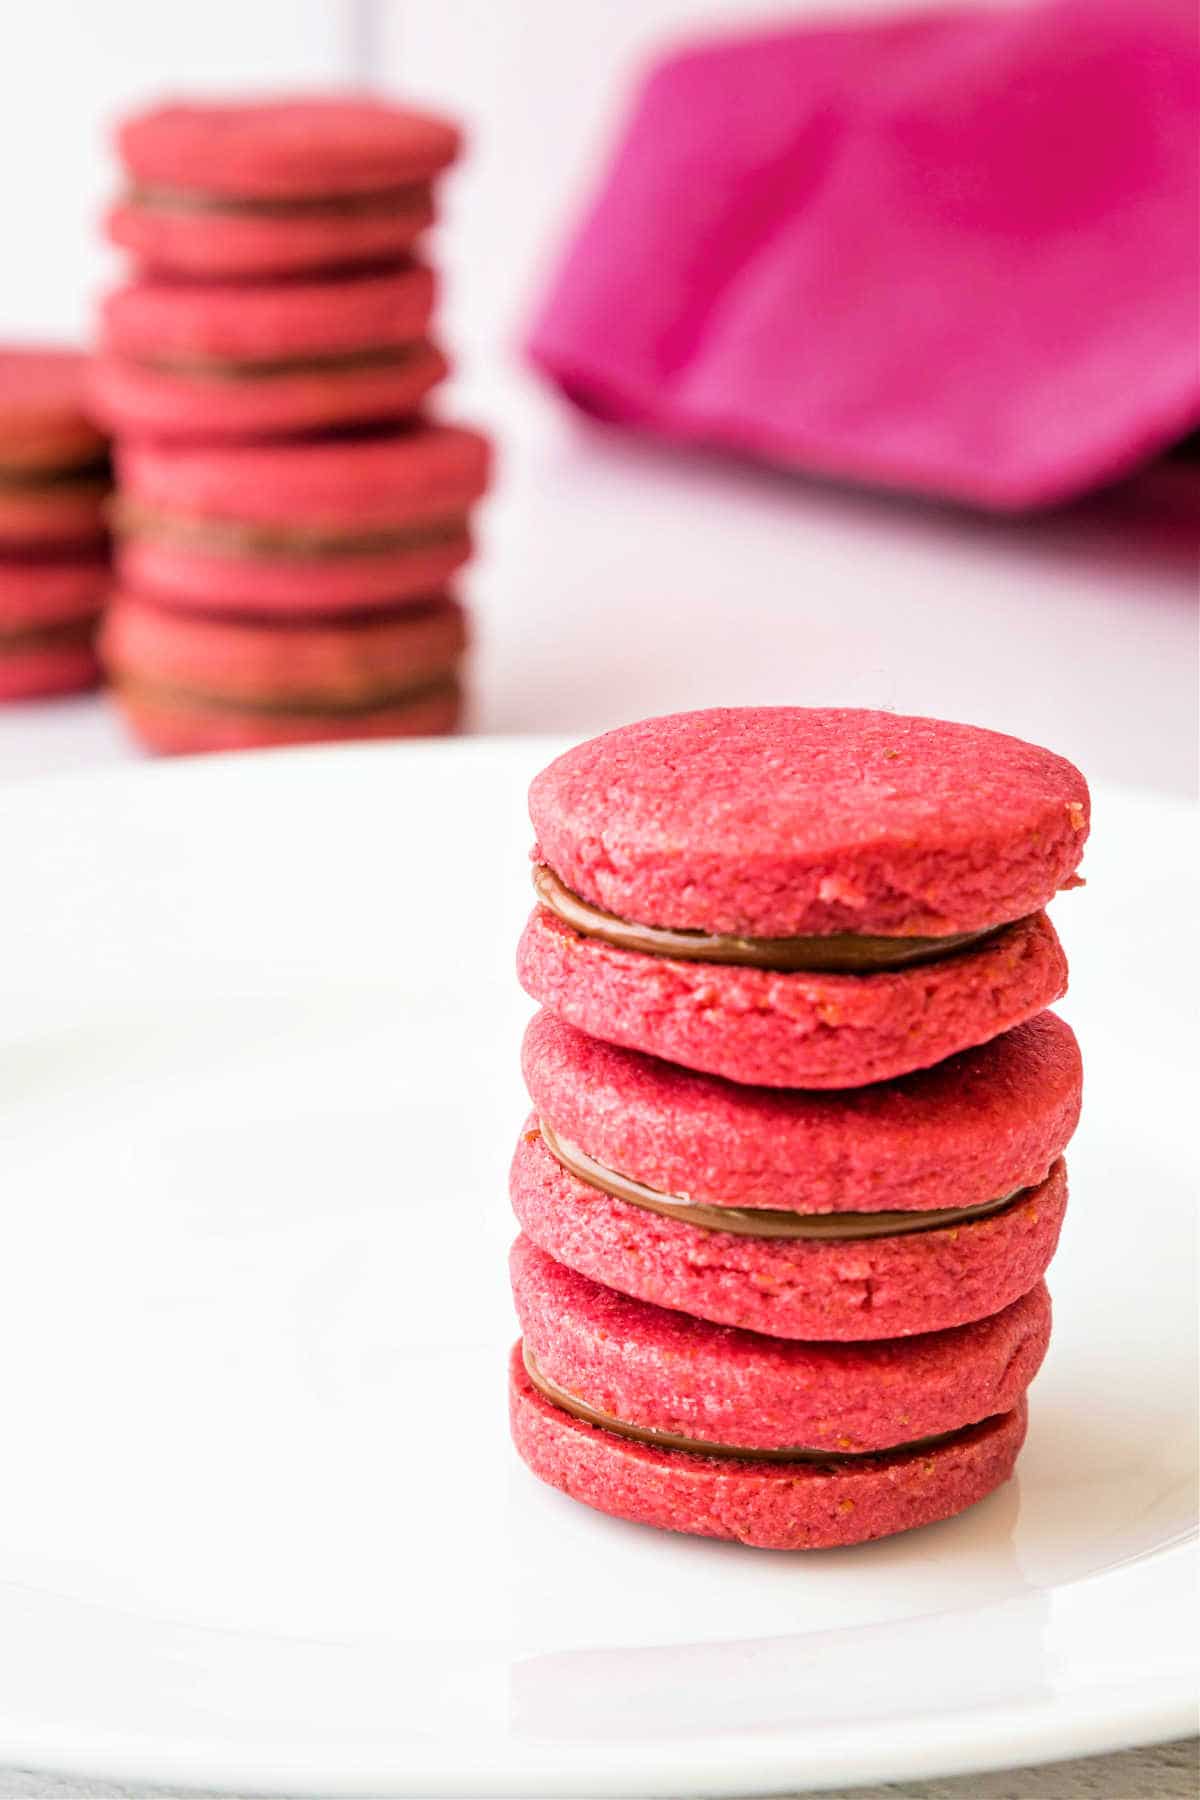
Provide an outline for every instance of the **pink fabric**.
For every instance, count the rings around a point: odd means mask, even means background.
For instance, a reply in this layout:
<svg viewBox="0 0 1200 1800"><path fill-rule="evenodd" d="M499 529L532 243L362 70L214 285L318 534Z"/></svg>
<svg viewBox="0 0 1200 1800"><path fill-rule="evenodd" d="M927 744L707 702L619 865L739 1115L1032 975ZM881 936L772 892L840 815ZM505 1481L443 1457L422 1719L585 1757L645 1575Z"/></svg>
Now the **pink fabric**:
<svg viewBox="0 0 1200 1800"><path fill-rule="evenodd" d="M1057 0L1051 4L769 33L687 49L662 61L643 86L616 157L556 276L529 340L530 355L578 406L600 417L682 440L728 446L795 467L1010 511L1061 502L1128 473L1200 423L1197 248L1200 37L1191 0Z"/></svg>

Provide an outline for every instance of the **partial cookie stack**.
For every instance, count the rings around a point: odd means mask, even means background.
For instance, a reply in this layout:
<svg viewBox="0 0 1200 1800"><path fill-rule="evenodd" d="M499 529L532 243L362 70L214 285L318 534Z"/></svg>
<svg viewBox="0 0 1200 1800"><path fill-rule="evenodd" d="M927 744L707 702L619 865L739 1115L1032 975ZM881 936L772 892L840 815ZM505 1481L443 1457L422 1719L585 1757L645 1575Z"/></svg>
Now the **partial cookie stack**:
<svg viewBox="0 0 1200 1800"><path fill-rule="evenodd" d="M538 904L520 944L519 977L544 1010L530 1023L522 1060L534 1108L514 1158L510 1193L523 1233L512 1253L513 1286L523 1334L510 1371L513 1438L533 1472L582 1501L630 1520L781 1549L847 1545L948 1517L987 1495L1010 1475L1026 1431L1026 1392L1050 1340L1045 1275L1067 1204L1063 1152L1079 1116L1082 1066L1070 1027L1044 1009L1066 990L1066 960L1042 905L1073 884L1090 820L1084 778L1065 760L1009 737L960 725L855 710L721 710L645 721L580 746L549 766L531 787Z"/></svg>
<svg viewBox="0 0 1200 1800"><path fill-rule="evenodd" d="M434 216L434 182L458 154L459 133L446 121L365 98L326 98L238 105L169 105L127 121L117 139L131 187L109 216L109 235L137 260L135 279L106 299L93 378L93 404L118 437L117 588L103 631L102 654L130 726L151 749L173 752L450 731L459 718L467 620L451 584L471 554L470 517L488 482L488 443L475 431L429 422L421 409L449 367L432 334L437 282L413 249Z"/></svg>
<svg viewBox="0 0 1200 1800"><path fill-rule="evenodd" d="M84 413L84 356L64 348L0 347L0 702L68 693L92 686L100 674L93 646L95 627L108 583L109 566L105 512L110 486L106 441Z"/></svg>

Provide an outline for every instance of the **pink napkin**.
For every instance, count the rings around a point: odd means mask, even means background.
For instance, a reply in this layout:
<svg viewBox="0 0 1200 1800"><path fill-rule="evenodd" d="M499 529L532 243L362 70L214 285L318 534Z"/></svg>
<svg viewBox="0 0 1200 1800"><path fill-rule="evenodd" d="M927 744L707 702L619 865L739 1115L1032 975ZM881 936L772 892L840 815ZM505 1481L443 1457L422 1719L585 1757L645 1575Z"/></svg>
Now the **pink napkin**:
<svg viewBox="0 0 1200 1800"><path fill-rule="evenodd" d="M529 354L575 404L597 416L678 439L730 447L794 467L1009 511L1058 503L1124 475L1200 424L1200 180L1200 39L1193 0L1054 0L1053 4L810 29L781 29L670 54L645 81L615 157L560 266L530 337Z"/></svg>

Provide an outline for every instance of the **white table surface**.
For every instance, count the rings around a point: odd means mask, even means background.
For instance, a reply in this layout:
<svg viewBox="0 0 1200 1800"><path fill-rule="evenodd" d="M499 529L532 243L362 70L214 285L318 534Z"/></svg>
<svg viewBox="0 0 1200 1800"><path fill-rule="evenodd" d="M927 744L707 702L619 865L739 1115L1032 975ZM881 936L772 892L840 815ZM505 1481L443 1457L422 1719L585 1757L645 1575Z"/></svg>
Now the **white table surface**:
<svg viewBox="0 0 1200 1800"><path fill-rule="evenodd" d="M896 1784L812 1794L804 1800L1195 1800L1197 1789L1197 1751L1194 1739L1145 1750L990 1775ZM108 1800L152 1800L164 1800L178 1790L128 1789L101 1782L87 1785L17 1770L0 1771L0 1800Z"/></svg>
<svg viewBox="0 0 1200 1800"><path fill-rule="evenodd" d="M1099 508L1028 525L997 523L632 443L601 429L579 426L515 371L486 385L461 386L451 410L489 425L502 443L501 481L481 527L482 556L467 585L478 622L473 728L493 732L562 731L584 736L635 716L704 704L785 702L866 704L974 720L1042 742L1072 757L1088 772L1177 794L1194 781L1197 640L1195 542ZM1197 1793L1194 1743L994 1776L857 1791L931 1800L1169 1800ZM0 782L130 762L138 756L102 697L0 709ZM0 1769L0 1797L115 1795L125 1790Z"/></svg>

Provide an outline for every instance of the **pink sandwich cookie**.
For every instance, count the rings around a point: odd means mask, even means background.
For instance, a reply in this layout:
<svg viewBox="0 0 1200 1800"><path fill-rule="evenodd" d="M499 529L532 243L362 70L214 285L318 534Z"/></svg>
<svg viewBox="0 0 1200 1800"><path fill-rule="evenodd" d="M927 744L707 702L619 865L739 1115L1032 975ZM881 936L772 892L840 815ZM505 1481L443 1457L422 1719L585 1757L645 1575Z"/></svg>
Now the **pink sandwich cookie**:
<svg viewBox="0 0 1200 1800"><path fill-rule="evenodd" d="M95 684L100 674L93 646L94 627L109 583L106 510L110 491L106 440L85 413L83 394L86 358L76 351L55 347L0 347L0 701L15 701L76 692Z"/></svg>
<svg viewBox="0 0 1200 1800"><path fill-rule="evenodd" d="M110 488L106 439L86 413L84 392L87 359L77 351L55 348L13 346L0 349L0 555L88 555L104 542L107 530L105 510Z"/></svg>
<svg viewBox="0 0 1200 1800"><path fill-rule="evenodd" d="M0 477L48 475L89 466L104 458L107 440L84 411L84 386L87 358L79 351L57 347L13 345L0 347Z"/></svg>
<svg viewBox="0 0 1200 1800"><path fill-rule="evenodd" d="M1067 1201L1062 1154L1079 1118L1082 1074L1071 1028L1050 1013L929 1070L888 1083L833 1094L738 1086L589 1038L543 1011L527 1028L522 1065L535 1110L518 1144L509 1182L514 1209L525 1235L556 1260L622 1293L722 1324L798 1340L873 1340L941 1330L994 1313L1037 1285L1054 1253Z"/></svg>
<svg viewBox="0 0 1200 1800"><path fill-rule="evenodd" d="M588 1505L635 1522L777 1549L815 1549L856 1544L950 1517L989 1494L1010 1475L1026 1429L1025 1393L1044 1357L1050 1330L1050 1299L1041 1283L1007 1308L977 1323L902 1341L826 1346L789 1342L708 1324L616 1294L557 1263L522 1237L514 1247L510 1268L523 1337L510 1364L510 1407L515 1446L535 1475Z"/></svg>
<svg viewBox="0 0 1200 1800"><path fill-rule="evenodd" d="M103 310L101 351L90 379L94 410L117 433L163 441L202 442L253 440L409 417L448 370L444 356L427 338L434 301L434 279L429 269L413 266L331 279L285 282L262 286L143 279L109 295Z"/></svg>
<svg viewBox="0 0 1200 1800"><path fill-rule="evenodd" d="M130 185L107 219L110 238L148 268L204 279L264 277L385 262L405 253L434 219L433 181L455 160L461 143L457 127L442 118L352 93L287 99L161 106L126 120L117 133L117 148Z"/></svg>
<svg viewBox="0 0 1200 1800"><path fill-rule="evenodd" d="M94 645L95 628L110 579L106 558L97 556L38 561L0 558L0 701L15 701L76 692L96 685L100 672Z"/></svg>
<svg viewBox="0 0 1200 1800"><path fill-rule="evenodd" d="M107 537L107 515L111 492L111 483L106 459L85 468L32 478L0 476L0 555L35 555L48 556L89 554L103 547Z"/></svg>
<svg viewBox="0 0 1200 1800"><path fill-rule="evenodd" d="M442 596L423 606L329 622L267 624L203 615L186 615L129 594L118 594L106 612L100 652L131 730L150 748L163 753L194 753L324 741L447 733L455 727L462 707L459 670L467 639L465 615L456 601Z"/></svg>
<svg viewBox="0 0 1200 1800"><path fill-rule="evenodd" d="M116 516L118 573L123 585L171 606L264 617L311 617L424 600L442 590L471 554L469 514L488 486L491 448L481 434L459 427L424 425L349 438L204 449L143 444L122 446L118 461L121 498Z"/></svg>
<svg viewBox="0 0 1200 1800"><path fill-rule="evenodd" d="M735 1081L776 1087L841 1088L873 1083L927 1067L1035 1016L1066 991L1066 959L1042 907L1061 888L1073 886L1090 822L1087 784L1070 762L1016 739L965 725L868 711L779 707L684 713L624 727L568 751L534 780L530 794L538 903L521 942L517 969L527 992L559 1017L593 1036Z"/></svg>

